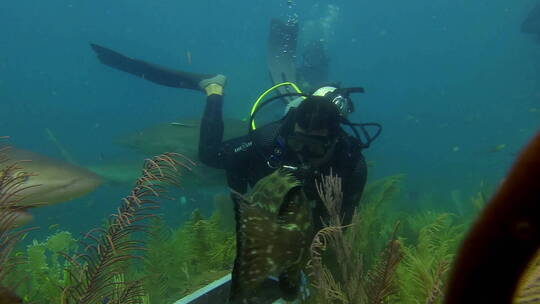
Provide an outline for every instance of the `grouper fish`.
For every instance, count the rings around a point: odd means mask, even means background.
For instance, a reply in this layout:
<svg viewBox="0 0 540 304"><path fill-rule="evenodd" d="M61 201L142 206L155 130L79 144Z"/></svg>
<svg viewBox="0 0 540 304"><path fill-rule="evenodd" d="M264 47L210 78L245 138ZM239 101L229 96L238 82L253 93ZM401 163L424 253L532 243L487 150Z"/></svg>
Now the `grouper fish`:
<svg viewBox="0 0 540 304"><path fill-rule="evenodd" d="M296 297L300 280L301 271L305 266L308 256L308 249L313 236L310 204L298 180L283 170L278 170L257 182L249 196L245 197L239 196L236 209L237 233L237 253L233 272L230 299L231 303L260 303L258 296L261 284L268 276L273 275L279 276L279 285L286 300L291 300Z"/></svg>
<svg viewBox="0 0 540 304"><path fill-rule="evenodd" d="M0 176L7 173L5 169L13 163L18 162L18 169L9 173L15 175L24 174L25 178L21 185L24 190L19 192L15 198L15 204L0 204L0 208L13 210L18 215L15 221L16 226L21 225L31 220L31 215L25 211L28 208L49 205L70 200L84 195L96 189L101 183L101 179L93 173L85 169L59 160L55 160L45 156L32 152L11 147L1 151L1 155L7 157L5 162L0 162ZM0 194L3 194L3 189L0 188Z"/></svg>

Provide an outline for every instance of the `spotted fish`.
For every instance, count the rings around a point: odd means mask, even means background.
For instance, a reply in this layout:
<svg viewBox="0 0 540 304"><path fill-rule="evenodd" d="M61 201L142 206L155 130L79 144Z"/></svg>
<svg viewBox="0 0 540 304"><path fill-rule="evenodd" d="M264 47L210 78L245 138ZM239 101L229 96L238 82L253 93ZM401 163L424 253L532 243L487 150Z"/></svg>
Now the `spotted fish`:
<svg viewBox="0 0 540 304"><path fill-rule="evenodd" d="M285 299L290 300L296 297L298 290L301 272L307 261L307 252L313 235L311 213L309 202L298 180L283 170L276 170L274 173L260 180L254 187L250 195L246 197L240 197L237 201L236 217L237 223L237 253L233 270L230 303L260 303L260 299L257 298L261 284L268 276L273 275L279 276L279 285Z"/></svg>

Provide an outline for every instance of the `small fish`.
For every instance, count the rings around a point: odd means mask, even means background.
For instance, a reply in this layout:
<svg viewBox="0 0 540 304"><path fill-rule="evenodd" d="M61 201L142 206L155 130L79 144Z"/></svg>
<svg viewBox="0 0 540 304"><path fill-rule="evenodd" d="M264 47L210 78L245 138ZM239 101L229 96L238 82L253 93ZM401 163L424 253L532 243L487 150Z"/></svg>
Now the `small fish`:
<svg viewBox="0 0 540 304"><path fill-rule="evenodd" d="M496 151L500 151L506 148L507 145L505 144L499 144L501 145L497 145L495 148Z"/></svg>
<svg viewBox="0 0 540 304"><path fill-rule="evenodd" d="M494 147L489 151L492 153L499 152L505 149L508 146L505 144L500 144Z"/></svg>
<svg viewBox="0 0 540 304"><path fill-rule="evenodd" d="M237 206L237 253L232 278L231 295L230 299L231 303L259 303L257 296L262 282L270 275L278 275L280 279L280 286L294 287L299 285L301 272L307 261L307 254L310 242L313 236L311 212L308 200L297 179L283 170L278 170L259 181L248 198L240 197ZM296 297L294 291L292 297Z"/></svg>
<svg viewBox="0 0 540 304"><path fill-rule="evenodd" d="M4 287L0 286L0 304L14 304L23 303L22 299L20 298L16 295L10 290Z"/></svg>
<svg viewBox="0 0 540 304"><path fill-rule="evenodd" d="M452 152L456 152L460 151L460 147L459 146L455 146L453 147L452 148Z"/></svg>

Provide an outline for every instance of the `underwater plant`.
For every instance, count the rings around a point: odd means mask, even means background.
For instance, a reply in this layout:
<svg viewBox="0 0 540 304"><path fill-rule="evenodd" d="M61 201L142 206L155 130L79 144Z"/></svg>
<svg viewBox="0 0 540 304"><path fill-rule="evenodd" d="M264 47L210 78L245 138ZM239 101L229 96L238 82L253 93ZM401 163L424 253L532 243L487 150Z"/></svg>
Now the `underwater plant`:
<svg viewBox="0 0 540 304"><path fill-rule="evenodd" d="M27 250L15 252L15 255L21 259L22 263L18 264L14 269L7 277L7 281L14 282L20 282L17 287L17 292L22 295L25 302L37 304L42 303L61 303L61 294L64 286L68 285L67 276L67 269L70 265L60 252L72 254L77 250L77 242L68 231L58 231L42 242L35 240L25 248Z"/></svg>
<svg viewBox="0 0 540 304"><path fill-rule="evenodd" d="M416 227L417 235L410 243L405 239L401 239L403 255L403 259L397 270L397 279L399 283L399 295L393 303L427 303L441 303L444 289L447 279L448 273L458 246L465 232L465 226L455 222L453 214L445 213L426 212L407 218L409 226Z"/></svg>
<svg viewBox="0 0 540 304"><path fill-rule="evenodd" d="M80 243L82 250L79 254L75 241L68 232L59 232L51 236L44 242L35 241L27 247L26 254L21 253L14 255L25 259L18 259L24 263L16 266L18 271L8 278L12 281L22 281L16 290L24 292L24 301L32 303L59 303L64 304L75 303L79 304L86 303L128 303L143 303L147 298L141 279L127 280L124 273L128 271L129 262L142 257L140 253L144 248L144 241L138 236L147 231L146 220L155 216L155 211L159 207L157 199L163 197L169 185L176 185L180 174L179 167L188 168L190 161L180 162L179 155L168 153L146 160L142 170L142 175L136 182L130 194L123 199L117 211L108 218L103 227L94 229L87 233Z"/></svg>
<svg viewBox="0 0 540 304"><path fill-rule="evenodd" d="M147 248L143 262L143 266L139 271L143 275L145 287L153 304L164 303L172 303L180 297L203 286L209 282L217 279L230 272L235 254L235 238L233 232L221 229L220 224L220 214L218 209L209 219L204 218L198 209L192 213L190 220L175 228L169 228L160 218L152 219L150 227L150 238L147 242Z"/></svg>
<svg viewBox="0 0 540 304"><path fill-rule="evenodd" d="M84 253L71 256L65 255L72 267L68 268L68 275L69 285L63 289L61 303L93 304L97 303L120 304L141 303L145 293L141 280L115 280L116 276L125 271L125 262L138 258L137 253L144 249L144 242L135 238L135 233L148 231L143 221L154 216L154 212L159 206L157 199L165 194L167 185L176 185L179 173L178 167L189 168L186 164L178 160L179 154L166 153L145 161L142 171L142 175L136 182L130 194L123 198L120 206L117 211L108 218L106 228L97 228L88 232L82 242Z"/></svg>
<svg viewBox="0 0 540 304"><path fill-rule="evenodd" d="M387 244L370 267L366 267L362 253L358 251L355 245L361 243L360 237L367 236L358 233L354 226L359 224L361 220L360 213L355 212L351 226L342 226L340 215L342 197L340 177L331 175L322 178L322 182L317 184L317 189L322 200L327 209L330 216L329 222L315 236L310 249L311 253L311 259L309 265L309 276L313 289L313 293L309 299L309 303L384 303L396 293L398 289L394 274L401 259L401 247L396 235L398 225L394 226L393 232ZM377 206L372 209L372 214L384 199L384 193L388 193L389 186L376 201ZM394 183L386 183L390 185Z"/></svg>
<svg viewBox="0 0 540 304"><path fill-rule="evenodd" d="M215 195L213 199L214 215L218 217L219 227L223 230L231 231L231 232L235 231L235 222L234 207L233 209L234 204L231 198L230 193L221 193Z"/></svg>
<svg viewBox="0 0 540 304"><path fill-rule="evenodd" d="M30 186L23 186L25 181L31 174L20 170L20 162L15 162L1 167L0 174L0 295L1 299L5 299L6 303L22 303L22 300L16 295L13 292L17 284L13 286L3 286L6 282L6 277L13 269L17 265L23 262L11 254L15 245L29 229L16 229L22 220L24 208L18 206L17 203L25 198L19 194ZM0 165L7 163L9 160L6 152L10 149L7 145L0 148ZM0 137L0 139L5 139L8 137Z"/></svg>
<svg viewBox="0 0 540 304"><path fill-rule="evenodd" d="M361 252L364 260L365 265L374 265L376 259L382 251L388 245L387 240L394 234L394 224L398 221L404 221L389 209L401 189L405 178L405 174L396 174L371 182L367 184L360 202L359 203L358 217L354 224L350 229L356 232L354 247L356 252Z"/></svg>

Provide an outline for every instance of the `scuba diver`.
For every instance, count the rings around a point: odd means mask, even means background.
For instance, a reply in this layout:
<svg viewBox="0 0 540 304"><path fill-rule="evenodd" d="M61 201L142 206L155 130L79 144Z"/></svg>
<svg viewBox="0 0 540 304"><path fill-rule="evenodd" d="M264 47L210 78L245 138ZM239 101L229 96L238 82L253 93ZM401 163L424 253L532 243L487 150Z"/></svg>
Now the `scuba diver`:
<svg viewBox="0 0 540 304"><path fill-rule="evenodd" d="M381 133L380 125L351 123L346 117L355 110L350 94L363 92L362 88L342 88L337 85L314 86L311 93L305 94L294 82L311 80L318 83L326 77L328 59L319 44L310 59L310 66L304 63L303 69L295 67L295 59L297 25L290 25L274 20L271 26L268 61L271 78L275 85L259 97L252 110L247 135L223 141L223 94L226 82L225 75L191 73L171 69L128 57L102 46L91 44L100 61L104 64L162 85L200 91L206 94L206 103L200 129L198 157L201 162L209 166L225 170L229 187L236 193L244 194L260 180L279 169L287 170L299 180L308 199L314 203L311 208L314 232L320 230L328 218L328 213L317 192L315 179L333 173L341 178L343 197L341 212L343 226L350 224L356 207L362 194L367 179L367 167L362 152ZM285 115L279 120L257 127L256 118L259 111L274 101L284 102L288 105ZM301 284L298 278L290 278L284 274L279 277L281 297L290 301L298 297ZM246 303L238 294L238 268L242 258L237 255L232 274L230 303ZM232 195L235 206L237 238L237 253L240 246L238 215L238 196ZM322 75L298 79L299 71L309 71L314 74L319 69ZM372 136L366 129L367 125L378 127L377 133ZM277 95L266 98L269 94L278 91ZM351 128L348 133L344 127Z"/></svg>

